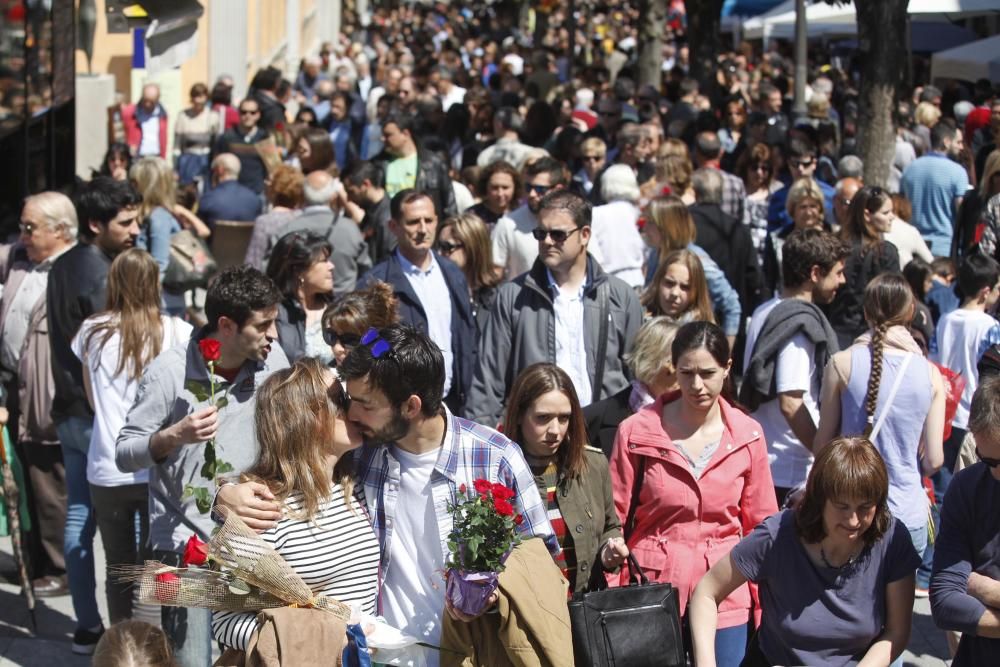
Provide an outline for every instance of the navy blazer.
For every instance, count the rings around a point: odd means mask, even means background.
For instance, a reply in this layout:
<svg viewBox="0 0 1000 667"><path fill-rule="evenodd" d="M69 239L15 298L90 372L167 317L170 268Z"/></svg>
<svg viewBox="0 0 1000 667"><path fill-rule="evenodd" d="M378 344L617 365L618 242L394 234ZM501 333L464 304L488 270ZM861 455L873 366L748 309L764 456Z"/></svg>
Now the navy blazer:
<svg viewBox="0 0 1000 667"><path fill-rule="evenodd" d="M215 188L205 193L200 200L198 208L198 216L208 225L214 229L215 222L220 220L233 221L253 222L260 215L262 208L262 200L253 190L233 180L220 182Z"/></svg>
<svg viewBox="0 0 1000 667"><path fill-rule="evenodd" d="M465 417L464 408L477 363L478 353L478 334L466 280L460 268L451 261L435 253L434 257L441 269L448 288L452 304L452 341L453 361L451 389L445 401L454 414ZM360 289L377 280L392 286L399 303L398 309L401 321L417 328L424 333L428 333L428 322L426 312L416 293L410 284L399 261L398 252L393 252L384 260L375 266L360 279L356 288Z"/></svg>

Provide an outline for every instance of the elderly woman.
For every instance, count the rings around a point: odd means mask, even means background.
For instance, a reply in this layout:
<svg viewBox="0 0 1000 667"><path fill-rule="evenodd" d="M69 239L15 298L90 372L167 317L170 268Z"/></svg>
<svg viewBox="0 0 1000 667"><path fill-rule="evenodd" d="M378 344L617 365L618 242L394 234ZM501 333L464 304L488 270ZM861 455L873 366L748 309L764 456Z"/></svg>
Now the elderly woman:
<svg viewBox="0 0 1000 667"><path fill-rule="evenodd" d="M814 228L822 229L824 225L824 195L818 184L811 178L804 178L792 183L786 202L786 209L793 222L791 226L769 233L765 241L764 256L764 284L765 296L777 295L781 291L782 281L781 267L782 259L782 245L793 230Z"/></svg>
<svg viewBox="0 0 1000 667"><path fill-rule="evenodd" d="M645 245L638 227L640 190L634 173L628 165L617 164L608 168L601 177L601 195L607 203L593 208L592 237L588 250L606 272L619 278L634 288L642 288L644 281Z"/></svg>
<svg viewBox="0 0 1000 667"><path fill-rule="evenodd" d="M265 192L271 207L269 211L259 216L254 223L252 235L245 256L244 262L262 271L266 270L266 259L269 239L285 225L300 214L304 199L304 178L302 172L289 165L281 165L272 172L267 180Z"/></svg>
<svg viewBox="0 0 1000 667"><path fill-rule="evenodd" d="M637 333L630 350L624 357L633 378L630 385L616 394L584 408L588 440L592 445L600 447L606 456L610 458L615 436L620 423L641 408L652 403L660 396L676 388L676 374L671 355L671 346L679 325L663 315L646 321Z"/></svg>
<svg viewBox="0 0 1000 667"><path fill-rule="evenodd" d="M753 637L744 664L827 665L888 665L903 652L909 639L914 593L914 572L920 561L905 526L891 515L888 508L889 479L886 466L875 447L866 438L841 438L830 443L817 457L809 476L804 497L798 508L785 510L768 518L744 538L703 577L692 595L689 609L695 661L699 667L716 664L715 637L722 603L730 594L750 581L758 583L763 617L758 631Z"/></svg>

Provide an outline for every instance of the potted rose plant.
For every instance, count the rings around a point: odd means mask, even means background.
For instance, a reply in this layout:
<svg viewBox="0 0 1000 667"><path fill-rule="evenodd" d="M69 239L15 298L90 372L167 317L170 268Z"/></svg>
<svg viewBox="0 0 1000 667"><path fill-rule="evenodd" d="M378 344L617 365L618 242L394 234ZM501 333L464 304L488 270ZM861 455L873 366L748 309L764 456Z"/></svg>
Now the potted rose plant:
<svg viewBox="0 0 1000 667"><path fill-rule="evenodd" d="M516 528L523 520L521 515L516 513L511 502L515 494L513 490L501 484L493 484L484 479L476 479L471 490L461 484L457 502L448 508L453 520L453 527L448 540L449 555L446 564L446 596L454 607L467 615L476 616L484 612L490 598L498 586L498 574L503 571L506 558L520 541Z"/></svg>

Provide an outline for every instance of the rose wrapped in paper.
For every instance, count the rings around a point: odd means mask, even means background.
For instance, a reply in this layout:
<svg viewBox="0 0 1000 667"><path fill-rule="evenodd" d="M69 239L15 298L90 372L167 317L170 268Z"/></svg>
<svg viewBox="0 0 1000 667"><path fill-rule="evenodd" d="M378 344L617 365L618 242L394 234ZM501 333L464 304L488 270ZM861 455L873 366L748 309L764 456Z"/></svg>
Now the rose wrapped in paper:
<svg viewBox="0 0 1000 667"><path fill-rule="evenodd" d="M449 555L446 565L446 597L455 608L470 616L478 616L484 612L491 596L498 586L498 574L503 571L505 558L519 542L517 528L523 520L510 502L516 494L509 487L483 479L475 479L471 491L464 484L459 487L457 502L448 508L453 520L453 527L448 540Z"/></svg>

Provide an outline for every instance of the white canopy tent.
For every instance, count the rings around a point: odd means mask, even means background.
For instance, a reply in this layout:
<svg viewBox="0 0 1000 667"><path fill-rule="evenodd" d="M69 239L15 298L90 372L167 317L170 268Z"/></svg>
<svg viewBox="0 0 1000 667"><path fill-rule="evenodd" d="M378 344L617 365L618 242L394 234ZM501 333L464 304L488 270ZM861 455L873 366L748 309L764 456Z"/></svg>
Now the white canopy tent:
<svg viewBox="0 0 1000 667"><path fill-rule="evenodd" d="M971 16L1000 12L1000 3L996 0L910 0L907 13L916 21L948 21ZM807 5L806 10L808 32L810 36L845 36L856 35L856 15L853 2L841 5L830 5L823 2ZM796 15L795 0L788 0L765 14L748 20L743 25L743 34L747 39L776 38L790 39L794 37Z"/></svg>
<svg viewBox="0 0 1000 667"><path fill-rule="evenodd" d="M932 56L931 67L931 79L946 78L974 81L980 78L986 78L993 82L1000 82L1000 34L991 37L937 53Z"/></svg>

